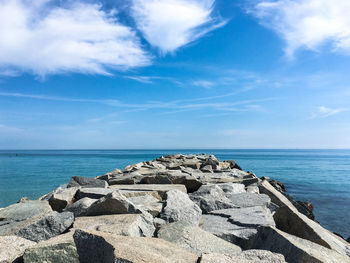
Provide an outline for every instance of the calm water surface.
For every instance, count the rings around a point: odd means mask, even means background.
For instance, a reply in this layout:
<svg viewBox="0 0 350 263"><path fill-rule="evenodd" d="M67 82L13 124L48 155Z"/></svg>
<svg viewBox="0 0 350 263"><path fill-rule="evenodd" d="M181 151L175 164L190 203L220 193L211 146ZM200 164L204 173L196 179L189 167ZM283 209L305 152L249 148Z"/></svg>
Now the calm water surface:
<svg viewBox="0 0 350 263"><path fill-rule="evenodd" d="M32 199L38 197L69 181L70 177L77 175L91 177L103 174L115 168L122 168L130 164L153 159L165 154L186 153L212 153L222 160L233 159L245 170L253 171L258 177L265 176L280 180L285 183L288 193L297 199L311 202L315 208L316 219L329 229L339 233L346 237L350 236L350 150L89 150L27 151L0 151L0 208L15 202L24 195Z"/></svg>

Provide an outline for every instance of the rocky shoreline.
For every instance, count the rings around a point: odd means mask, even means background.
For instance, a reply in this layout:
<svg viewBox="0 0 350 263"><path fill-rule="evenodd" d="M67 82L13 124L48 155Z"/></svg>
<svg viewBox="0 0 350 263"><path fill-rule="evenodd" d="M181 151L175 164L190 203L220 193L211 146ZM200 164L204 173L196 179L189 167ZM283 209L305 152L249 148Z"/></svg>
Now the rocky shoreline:
<svg viewBox="0 0 350 263"><path fill-rule="evenodd" d="M122 170L117 169L95 178L73 176L69 183L35 200L23 198L13 205L0 209L0 263L15 262L32 263L36 262L57 263L65 262L98 263L120 262L124 263L173 262L213 263L246 262L350 262L350 244L344 239L322 227L314 218L312 205L306 202L296 201L288 195L282 183L265 178L259 178L253 173L244 171L232 160L222 161L211 155L190 155L176 154L127 166Z"/></svg>

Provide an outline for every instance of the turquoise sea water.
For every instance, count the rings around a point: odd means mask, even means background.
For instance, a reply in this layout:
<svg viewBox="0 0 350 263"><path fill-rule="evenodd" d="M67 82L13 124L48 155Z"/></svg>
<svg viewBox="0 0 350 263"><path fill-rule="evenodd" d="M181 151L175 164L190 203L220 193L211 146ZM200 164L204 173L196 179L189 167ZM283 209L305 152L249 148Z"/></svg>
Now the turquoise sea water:
<svg viewBox="0 0 350 263"><path fill-rule="evenodd" d="M103 174L115 168L122 168L130 164L153 159L165 154L186 153L212 153L222 160L233 159L245 170L253 171L258 177L265 176L280 180L286 185L288 193L297 199L311 202L315 208L316 219L329 229L339 233L346 237L350 236L350 150L85 150L19 151L10 151L0 150L0 208L15 202L23 196L33 199L38 197L69 181L70 177L77 175L91 177Z"/></svg>

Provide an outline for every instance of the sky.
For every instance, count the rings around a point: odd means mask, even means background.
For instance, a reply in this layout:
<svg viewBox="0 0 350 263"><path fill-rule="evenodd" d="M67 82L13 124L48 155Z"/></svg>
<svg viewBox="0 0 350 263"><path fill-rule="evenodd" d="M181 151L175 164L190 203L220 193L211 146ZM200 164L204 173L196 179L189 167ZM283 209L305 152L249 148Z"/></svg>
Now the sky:
<svg viewBox="0 0 350 263"><path fill-rule="evenodd" d="M346 0L97 0L76 1L58 0L0 0L0 149L164 149L199 148L350 148L350 15L350 2Z"/></svg>

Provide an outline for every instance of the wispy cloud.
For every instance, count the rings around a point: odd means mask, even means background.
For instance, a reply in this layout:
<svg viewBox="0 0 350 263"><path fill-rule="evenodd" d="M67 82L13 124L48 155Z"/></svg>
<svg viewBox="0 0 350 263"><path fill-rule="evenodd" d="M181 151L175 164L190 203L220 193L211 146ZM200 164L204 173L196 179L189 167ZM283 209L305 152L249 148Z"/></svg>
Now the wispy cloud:
<svg viewBox="0 0 350 263"><path fill-rule="evenodd" d="M350 55L350 15L350 2L347 0L292 0L280 0L274 1L260 0L259 3L249 10L252 14L256 16L263 25L277 32L287 43L285 50L286 55L292 59L296 50L300 48L304 48L316 51L324 44L331 43L333 51L344 51Z"/></svg>
<svg viewBox="0 0 350 263"><path fill-rule="evenodd" d="M163 53L172 52L181 47L201 37L207 33L226 24L226 21L213 17L212 13L215 0L133 0L132 13L138 28L142 33L147 41L153 46L157 48Z"/></svg>
<svg viewBox="0 0 350 263"><path fill-rule="evenodd" d="M68 1L63 5L55 6L53 1L45 0L32 2L25 0L0 0L0 68L11 69L33 73L40 76L51 74L70 72L77 72L93 74L108 74L110 68L124 69L150 64L151 57L144 51L134 30L120 23L115 17L116 11L107 12L103 10L101 5L85 3L81 1Z"/></svg>
<svg viewBox="0 0 350 263"><path fill-rule="evenodd" d="M212 81L204 80L196 80L192 82L192 85L205 88L205 89L209 89L215 86L216 83Z"/></svg>
<svg viewBox="0 0 350 263"><path fill-rule="evenodd" d="M311 118L311 119L318 118L324 118L343 112L348 110L344 108L331 108L323 106L319 106L317 109L317 112L312 113Z"/></svg>

